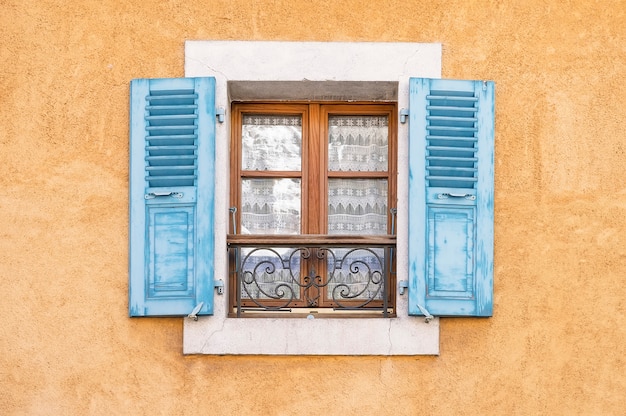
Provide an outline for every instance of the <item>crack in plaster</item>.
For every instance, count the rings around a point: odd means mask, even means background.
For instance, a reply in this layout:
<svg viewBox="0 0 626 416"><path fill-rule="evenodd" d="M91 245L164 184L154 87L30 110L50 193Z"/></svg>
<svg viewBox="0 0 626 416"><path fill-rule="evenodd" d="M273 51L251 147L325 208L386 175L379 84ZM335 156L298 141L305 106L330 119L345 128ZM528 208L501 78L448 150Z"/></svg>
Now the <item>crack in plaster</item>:
<svg viewBox="0 0 626 416"><path fill-rule="evenodd" d="M218 333L224 332L224 329L226 321L224 318L221 323L221 327L212 331L210 331L200 350L201 353L204 353L205 349L205 348L209 343L214 335Z"/></svg>

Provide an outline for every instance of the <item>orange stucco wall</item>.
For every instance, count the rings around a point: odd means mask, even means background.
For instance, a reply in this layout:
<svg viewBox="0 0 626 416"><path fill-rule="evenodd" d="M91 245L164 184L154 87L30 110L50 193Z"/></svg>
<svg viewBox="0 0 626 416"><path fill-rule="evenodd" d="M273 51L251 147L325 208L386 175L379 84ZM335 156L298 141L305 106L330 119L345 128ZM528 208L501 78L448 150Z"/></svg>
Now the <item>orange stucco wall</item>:
<svg viewBox="0 0 626 416"><path fill-rule="evenodd" d="M171 0L167 1L91 0L0 0L0 317L0 414L140 414L307 415L311 414L498 415L622 415L626 406L626 165L626 1L491 0L317 1L293 0ZM494 79L497 84L496 141L495 314L491 319L441 319L441 355L437 357L223 357L182 355L182 319L127 319L128 117L129 79L183 76L183 46L186 39L254 40L442 42L444 78Z"/></svg>

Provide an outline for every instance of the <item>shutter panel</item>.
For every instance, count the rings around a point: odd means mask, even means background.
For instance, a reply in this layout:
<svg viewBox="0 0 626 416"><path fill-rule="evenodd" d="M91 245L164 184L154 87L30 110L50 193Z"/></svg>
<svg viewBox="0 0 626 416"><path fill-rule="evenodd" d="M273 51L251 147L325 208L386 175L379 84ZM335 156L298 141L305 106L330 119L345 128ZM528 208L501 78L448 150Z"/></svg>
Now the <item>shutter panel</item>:
<svg viewBox="0 0 626 416"><path fill-rule="evenodd" d="M410 82L409 235L409 315L422 315L426 313L441 316L491 316L493 307L493 177L494 129L494 82L411 78Z"/></svg>
<svg viewBox="0 0 626 416"><path fill-rule="evenodd" d="M130 126L130 228L129 279L129 316L183 316L189 314L202 302L198 315L213 314L214 262L213 222L215 129L215 78L181 78L177 79L139 79L131 81Z"/></svg>

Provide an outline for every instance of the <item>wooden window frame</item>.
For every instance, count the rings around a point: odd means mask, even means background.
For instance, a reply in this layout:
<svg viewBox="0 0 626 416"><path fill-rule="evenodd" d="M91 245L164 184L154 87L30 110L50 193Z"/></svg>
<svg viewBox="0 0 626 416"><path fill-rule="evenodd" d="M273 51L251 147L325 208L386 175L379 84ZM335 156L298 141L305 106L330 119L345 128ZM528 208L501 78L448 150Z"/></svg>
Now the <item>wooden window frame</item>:
<svg viewBox="0 0 626 416"><path fill-rule="evenodd" d="M237 241L243 238L234 234L241 221L241 188L242 178L301 178L301 227L300 234L315 236L315 240L330 241L328 234L328 180L335 178L358 179L386 179L388 188L387 209L395 208L397 204L397 152L398 146L397 103L391 102L233 102L231 108L230 197L230 206L236 208L231 218L228 241ZM377 115L386 116L388 120L388 160L387 171L328 171L328 117L332 115ZM242 170L242 122L245 114L301 115L302 119L301 171L255 170ZM308 308L329 310L335 306L332 300L327 299L326 289L320 296L320 303L312 307L301 300L292 302L289 306L301 311ZM313 267L325 277L325 266L323 260L303 262L302 267ZM389 307L395 310L395 272L387 294ZM229 283L231 288L236 287L235 260L231 254L229 261L230 278ZM276 240L276 236L269 236L261 234L245 235L246 240L256 239L261 243L266 240ZM232 311L237 301L236 290L229 290L229 309ZM392 213L387 212L387 235L394 234ZM255 306L250 302L242 300L243 306ZM361 239L363 235L354 235L355 239ZM285 241L289 241L290 236L284 235ZM373 302L376 307L381 302Z"/></svg>

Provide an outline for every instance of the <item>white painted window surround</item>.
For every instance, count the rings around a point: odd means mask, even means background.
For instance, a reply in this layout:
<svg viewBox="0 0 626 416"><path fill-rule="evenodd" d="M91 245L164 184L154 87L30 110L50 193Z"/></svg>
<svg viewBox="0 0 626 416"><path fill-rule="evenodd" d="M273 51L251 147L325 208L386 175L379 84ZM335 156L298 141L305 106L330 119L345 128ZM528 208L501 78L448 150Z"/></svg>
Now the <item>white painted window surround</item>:
<svg viewBox="0 0 626 416"><path fill-rule="evenodd" d="M408 108L409 77L441 78L441 45L416 43L215 41L187 41L185 45L185 77L215 76L216 80L216 106L226 109L225 123L217 123L216 134L215 260L215 279L224 281L228 291L228 268L226 242L229 220L229 182L230 103L232 99L325 100L397 100L399 109ZM184 319L184 354L348 355L435 355L439 353L439 319L426 323L423 317L407 316L407 295L396 295L397 318L320 318L316 319L282 318L227 318L228 294L215 295L214 315L193 320ZM408 125L398 123L397 281L408 280L407 192L408 188Z"/></svg>

